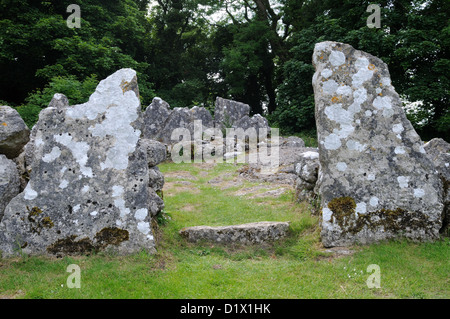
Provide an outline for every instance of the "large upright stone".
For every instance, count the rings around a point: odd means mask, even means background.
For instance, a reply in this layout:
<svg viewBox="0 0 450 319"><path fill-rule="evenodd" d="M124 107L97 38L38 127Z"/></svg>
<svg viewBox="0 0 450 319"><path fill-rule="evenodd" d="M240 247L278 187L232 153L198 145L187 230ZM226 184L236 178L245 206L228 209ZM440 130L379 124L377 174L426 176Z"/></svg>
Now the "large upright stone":
<svg viewBox="0 0 450 319"><path fill-rule="evenodd" d="M445 234L450 237L450 143L448 143L444 140L440 138L435 138L425 144L424 147L429 157L433 162L440 176L443 183L443 187L444 199L445 210L443 222L443 225L441 229L441 233Z"/></svg>
<svg viewBox="0 0 450 319"><path fill-rule="evenodd" d="M87 103L67 107L65 102L55 103L41 112L35 130L33 154L31 164L30 180L24 192L15 197L6 208L3 220L0 224L0 249L6 257L19 250L32 255L46 254L57 255L88 253L92 251L111 250L121 254L133 253L141 250L154 251L155 244L151 228L152 216L161 205L149 183L147 150L139 144L142 127L142 121L136 72L130 69L121 69L101 82ZM149 213L149 207L153 207L153 212Z"/></svg>
<svg viewBox="0 0 450 319"><path fill-rule="evenodd" d="M143 116L144 121L143 136L148 139L156 139L161 131L164 127L165 122L171 113L170 105L159 97L155 97L150 105L146 109Z"/></svg>
<svg viewBox="0 0 450 319"><path fill-rule="evenodd" d="M316 43L313 58L316 71L313 78L321 171L319 177L322 211L322 228L321 235L324 246L342 246L357 243L368 243L396 237L405 237L415 240L432 240L438 238L442 222L443 205L441 181L432 163L425 153L422 142L405 115L398 95L392 86L387 65L377 58L364 52L356 50L349 45L335 42Z"/></svg>
<svg viewBox="0 0 450 319"><path fill-rule="evenodd" d="M215 106L214 119L217 127L224 128L230 128L242 118L245 116L249 116L250 112L250 105L226 99L219 97L216 98Z"/></svg>
<svg viewBox="0 0 450 319"><path fill-rule="evenodd" d="M20 181L18 172L15 163L4 155L0 155L0 221L2 220L4 209L5 211L6 206L15 196L19 194L20 190Z"/></svg>
<svg viewBox="0 0 450 319"><path fill-rule="evenodd" d="M8 106L0 106L0 154L4 154L10 159L16 158L21 152L23 148L29 140L30 131L21 117L18 112L14 109Z"/></svg>

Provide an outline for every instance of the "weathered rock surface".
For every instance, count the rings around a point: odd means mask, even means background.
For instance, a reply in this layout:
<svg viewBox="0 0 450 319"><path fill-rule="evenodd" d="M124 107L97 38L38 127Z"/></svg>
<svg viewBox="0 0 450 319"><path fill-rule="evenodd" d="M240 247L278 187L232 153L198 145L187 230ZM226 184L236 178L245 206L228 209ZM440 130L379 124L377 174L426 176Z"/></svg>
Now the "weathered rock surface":
<svg viewBox="0 0 450 319"><path fill-rule="evenodd" d="M400 99L392 86L387 65L377 58L364 52L356 50L349 45L335 42L316 43L313 58L316 71L313 78L321 171L319 178L322 210L322 230L321 235L324 246L342 246L360 243L364 244L401 236L416 240L432 240L438 238L442 224L443 202L441 181L432 163L425 153L422 142L403 112Z"/></svg>
<svg viewBox="0 0 450 319"><path fill-rule="evenodd" d="M267 119L262 116L259 114L255 114L254 116L250 117L247 115L243 116L242 118L237 120L232 126L234 128L241 128L245 131L246 131L250 128L254 128L257 136L260 137L260 130L263 129L265 130L265 134L261 133L262 137L265 138L268 136L266 135L270 133L270 128Z"/></svg>
<svg viewBox="0 0 450 319"><path fill-rule="evenodd" d="M0 154L3 154L10 159L17 157L21 153L23 148L29 140L30 131L23 120L20 116L18 112L14 109L8 106L0 106Z"/></svg>
<svg viewBox="0 0 450 319"><path fill-rule="evenodd" d="M172 134L175 129L186 129L188 130L192 140L194 140L195 123L201 123L202 126L197 128L200 130L205 130L214 127L214 123L212 115L206 108L195 106L190 109L186 107L182 108L177 108L171 109L168 103L159 98L154 98L152 102L147 108L144 113L144 124L143 137L149 139L156 140L168 145L177 143L179 140L172 140Z"/></svg>
<svg viewBox="0 0 450 319"><path fill-rule="evenodd" d="M166 146L163 144L157 141L148 139L141 139L140 142L140 147L146 152L147 156L148 166L151 167L157 166L159 164L165 161L167 157L167 153Z"/></svg>
<svg viewBox="0 0 450 319"><path fill-rule="evenodd" d="M0 155L0 221L2 220L4 209L5 211L6 206L13 198L19 194L20 190L20 184L19 175L15 163L4 155Z"/></svg>
<svg viewBox="0 0 450 319"><path fill-rule="evenodd" d="M130 69L121 69L101 82L87 103L68 107L63 97L57 96L48 108L41 111L38 122L33 129L33 145L28 152L30 166L30 179L24 191L13 199L6 208L0 227L0 248L4 256L12 255L18 250L31 255L68 255L88 253L92 251L111 250L121 254L133 253L143 249L153 252L155 246L151 225L153 216L162 205L150 182L147 150L139 146L142 127L142 121L136 72Z"/></svg>
<svg viewBox="0 0 450 319"><path fill-rule="evenodd" d="M317 195L315 191L318 174L320 166L319 159L319 153L312 151L306 151L308 152L301 153L302 157L300 161L295 165L295 172L298 177L295 184L297 201L301 201L314 199Z"/></svg>
<svg viewBox="0 0 450 319"><path fill-rule="evenodd" d="M167 119L171 113L170 105L159 97L155 97L150 105L146 109L143 116L144 124L143 132L143 136L148 139L156 139L161 130L164 128L164 124Z"/></svg>
<svg viewBox="0 0 450 319"><path fill-rule="evenodd" d="M214 120L216 124L216 127L223 128L230 128L241 119L246 116L249 116L250 112L250 105L219 97L217 97L215 103Z"/></svg>
<svg viewBox="0 0 450 319"><path fill-rule="evenodd" d="M190 242L206 241L211 242L225 244L237 244L250 245L267 243L279 240L283 238L287 235L289 228L289 222L257 222L247 224L228 226L217 227L203 226L199 226L184 228L180 231L180 235Z"/></svg>
<svg viewBox="0 0 450 319"><path fill-rule="evenodd" d="M443 140L444 139L436 138L423 145L429 157L433 162L437 171L438 171L443 183L443 187L445 211L444 216L443 225L440 232L445 234L450 235L450 144Z"/></svg>

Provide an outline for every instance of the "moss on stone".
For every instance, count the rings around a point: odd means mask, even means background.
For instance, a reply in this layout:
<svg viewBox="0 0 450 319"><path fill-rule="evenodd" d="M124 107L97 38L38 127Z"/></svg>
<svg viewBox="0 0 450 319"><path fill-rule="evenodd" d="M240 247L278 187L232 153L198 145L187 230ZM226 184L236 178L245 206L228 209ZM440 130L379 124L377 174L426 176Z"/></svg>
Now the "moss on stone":
<svg viewBox="0 0 450 319"><path fill-rule="evenodd" d="M354 199L350 197L341 197L332 199L329 203L328 207L333 213L333 217L340 227L342 229L347 229L351 220L353 215L355 215L356 203Z"/></svg>
<svg viewBox="0 0 450 319"><path fill-rule="evenodd" d="M72 235L62 239L60 239L51 245L47 247L47 251L52 254L57 255L73 255L88 254L94 251L95 249L93 242L88 238L83 238L77 241L76 242L77 235Z"/></svg>
<svg viewBox="0 0 450 319"><path fill-rule="evenodd" d="M31 208L31 210L28 206L26 207L28 211L27 218L30 224L30 231L39 235L40 235L41 231L45 228L49 229L54 227L54 224L52 220L49 216L41 217L43 213L43 212L40 208L36 207Z"/></svg>
<svg viewBox="0 0 450 319"><path fill-rule="evenodd" d="M109 245L114 245L116 246L125 241L129 240L129 235L128 231L114 227L110 228L104 228L95 235L93 240L86 237L76 241L77 235L72 235L56 241L51 245L46 248L48 252L55 255L85 255L102 250Z"/></svg>
<svg viewBox="0 0 450 319"><path fill-rule="evenodd" d="M385 232L397 233L399 234L407 231L420 229L425 230L432 228L432 224L427 215L421 212L411 212L402 208L390 209L383 208L376 211L360 214L356 214L356 203L354 199L350 197L340 197L332 200L327 206L333 213L334 222L338 224L344 235L349 234L354 235L366 228L374 232L382 230Z"/></svg>
<svg viewBox="0 0 450 319"><path fill-rule="evenodd" d="M108 245L118 245L124 241L130 240L129 239L129 235L128 231L119 228L113 227L111 228L104 228L96 234L94 238L96 242L95 246L98 249L104 248Z"/></svg>

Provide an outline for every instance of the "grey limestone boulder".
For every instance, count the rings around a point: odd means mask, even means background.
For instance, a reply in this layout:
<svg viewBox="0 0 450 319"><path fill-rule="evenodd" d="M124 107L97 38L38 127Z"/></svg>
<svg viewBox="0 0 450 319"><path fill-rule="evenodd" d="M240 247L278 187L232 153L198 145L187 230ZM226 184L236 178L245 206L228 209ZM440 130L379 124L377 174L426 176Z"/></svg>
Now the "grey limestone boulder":
<svg viewBox="0 0 450 319"><path fill-rule="evenodd" d="M0 155L0 222L2 219L3 213L7 205L13 198L19 194L20 190L20 181L18 172L15 163L4 155Z"/></svg>
<svg viewBox="0 0 450 319"><path fill-rule="evenodd" d="M434 240L438 238L442 223L443 205L442 182L432 162L427 156L421 140L404 114L401 101L392 84L387 65L377 57L355 49L349 45L335 42L322 42L315 45L313 57L315 72L313 79L313 85L315 96L315 110L319 144L319 158L321 169L318 182L320 189L322 211L321 220L321 236L325 247L350 245L356 243L366 244L392 238L404 237L414 240Z"/></svg>
<svg viewBox="0 0 450 319"><path fill-rule="evenodd" d="M230 128L245 116L249 116L250 112L250 106L247 104L219 97L217 97L215 103L214 120L216 124L216 127L223 128Z"/></svg>
<svg viewBox="0 0 450 319"><path fill-rule="evenodd" d="M441 233L448 235L450 235L450 144L444 140L440 138L435 138L425 144L424 147L429 157L433 162L437 171L438 171L440 176L443 183L443 187L444 199L445 210L443 222L443 225L441 229Z"/></svg>
<svg viewBox="0 0 450 319"><path fill-rule="evenodd" d="M190 111L192 115L192 122L197 121L201 121L202 126L203 130L214 127L214 121L210 111L203 107L194 106L194 107L190 109ZM192 126L191 131L193 135L193 127Z"/></svg>
<svg viewBox="0 0 450 319"><path fill-rule="evenodd" d="M250 128L254 128L257 136L258 138L260 133L261 128L265 130L265 136L261 136L264 140L270 132L270 127L269 127L267 119L260 115L261 114L257 114L250 118L247 114L240 119L239 119L233 124L233 128L241 128L245 131L249 129Z"/></svg>
<svg viewBox="0 0 450 319"><path fill-rule="evenodd" d="M40 113L39 120L33 130L33 144L29 151L30 179L24 191L11 200L5 210L0 227L0 250L4 256L10 256L20 250L31 255L73 255L105 250L125 254L146 250L154 253L155 242L152 229L152 216L164 205L151 187L147 156L149 152L138 146L143 126L136 72L130 69L122 69L100 82L87 103L68 107L62 96L57 96L50 105Z"/></svg>
<svg viewBox="0 0 450 319"><path fill-rule="evenodd" d="M295 172L298 177L297 178L295 183L296 195L298 201L302 201L314 199L316 194L315 192L316 184L318 178L318 174L320 166L319 159L319 153L314 151L308 151L301 153L301 160L295 165Z"/></svg>
<svg viewBox="0 0 450 319"><path fill-rule="evenodd" d="M165 122L171 113L170 105L159 97L155 97L150 105L145 109L143 117L144 124L143 131L143 136L148 139L157 139L158 135L163 128Z"/></svg>
<svg viewBox="0 0 450 319"><path fill-rule="evenodd" d="M151 167L157 166L159 164L165 161L167 157L167 150L165 145L157 141L148 139L141 139L139 143L140 143L140 146L146 154L147 156L148 166Z"/></svg>
<svg viewBox="0 0 450 319"><path fill-rule="evenodd" d="M29 140L30 131L21 117L18 112L14 109L8 106L0 106L0 154L3 154L10 159L17 157L21 153L23 148Z"/></svg>
<svg viewBox="0 0 450 319"><path fill-rule="evenodd" d="M257 222L247 224L215 227L205 226L199 226L184 228L180 231L180 235L190 242L194 242L205 241L223 244L237 244L250 245L268 243L279 240L287 236L289 228L289 222Z"/></svg>

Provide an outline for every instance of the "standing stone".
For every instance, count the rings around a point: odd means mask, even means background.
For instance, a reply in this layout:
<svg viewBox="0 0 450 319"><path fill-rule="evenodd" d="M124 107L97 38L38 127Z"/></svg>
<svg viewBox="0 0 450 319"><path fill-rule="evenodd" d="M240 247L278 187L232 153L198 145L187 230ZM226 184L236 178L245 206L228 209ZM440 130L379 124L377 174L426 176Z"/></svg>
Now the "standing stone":
<svg viewBox="0 0 450 319"><path fill-rule="evenodd" d="M247 104L217 97L216 99L215 106L214 119L217 127L224 128L230 128L242 118L245 116L249 116L250 112L250 106Z"/></svg>
<svg viewBox="0 0 450 319"><path fill-rule="evenodd" d="M378 58L364 52L356 50L349 45L335 42L323 42L316 44L313 57L316 72L313 78L321 171L319 177L322 211L322 228L321 235L324 246L343 246L358 243L365 244L396 237L405 237L415 240L432 240L438 238L442 222L443 205L441 181L432 163L425 153L421 140L404 114L401 101L392 84L387 65Z"/></svg>
<svg viewBox="0 0 450 319"><path fill-rule="evenodd" d="M21 117L18 112L14 109L8 106L0 106L0 154L4 154L10 159L17 157L21 152L23 148L29 140L30 131Z"/></svg>
<svg viewBox="0 0 450 319"><path fill-rule="evenodd" d="M20 190L20 184L19 175L15 163L4 155L0 155L0 221L2 220L4 209L5 211L6 206L15 196L19 194Z"/></svg>
<svg viewBox="0 0 450 319"><path fill-rule="evenodd" d="M149 187L149 171L146 151L138 145L142 128L142 121L136 72L130 69L121 69L101 82L87 103L68 107L63 101L41 111L35 132L30 180L24 191L13 199L6 208L0 227L0 249L4 256L12 255L19 250L31 255L69 255L89 253L93 251L111 250L123 255L144 250L153 252L155 243L151 227L152 220L149 207L158 208L153 189Z"/></svg>
<svg viewBox="0 0 450 319"><path fill-rule="evenodd" d="M202 127L203 125L203 130L214 127L214 121L210 111L203 107L194 106L190 111L192 114L192 124L193 126L194 125L193 121L201 121ZM192 132L194 127L192 126Z"/></svg>
<svg viewBox="0 0 450 319"><path fill-rule="evenodd" d="M170 105L159 97L155 97L152 102L147 108L144 113L143 118L144 121L143 136L148 139L156 139L162 128L165 122L171 113Z"/></svg>
<svg viewBox="0 0 450 319"><path fill-rule="evenodd" d="M440 176L443 183L444 203L445 207L445 211L444 216L443 225L441 229L441 233L445 235L450 236L450 144L444 140L440 138L436 138L423 145L429 157L433 162L437 171L438 171Z"/></svg>
<svg viewBox="0 0 450 319"><path fill-rule="evenodd" d="M182 129L184 128L190 131L192 120L192 115L188 107L184 108L174 108L165 122L164 122L162 130L157 134L156 140L166 144L172 144L178 142L178 140L172 140L172 134L175 129Z"/></svg>

